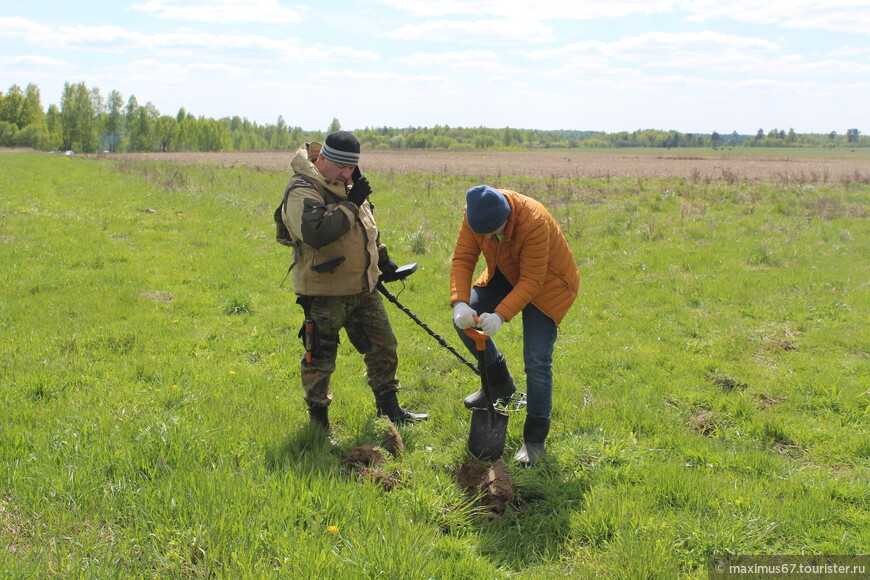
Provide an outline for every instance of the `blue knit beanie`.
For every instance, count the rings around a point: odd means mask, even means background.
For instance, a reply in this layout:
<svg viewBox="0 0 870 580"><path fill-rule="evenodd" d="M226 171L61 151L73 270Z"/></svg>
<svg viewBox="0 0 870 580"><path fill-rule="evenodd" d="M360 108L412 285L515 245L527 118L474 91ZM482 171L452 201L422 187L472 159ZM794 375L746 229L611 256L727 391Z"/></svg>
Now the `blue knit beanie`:
<svg viewBox="0 0 870 580"><path fill-rule="evenodd" d="M510 214L510 204L501 192L487 185L480 185L468 190L466 194L466 218L471 228L475 233L482 234L492 233L505 223Z"/></svg>

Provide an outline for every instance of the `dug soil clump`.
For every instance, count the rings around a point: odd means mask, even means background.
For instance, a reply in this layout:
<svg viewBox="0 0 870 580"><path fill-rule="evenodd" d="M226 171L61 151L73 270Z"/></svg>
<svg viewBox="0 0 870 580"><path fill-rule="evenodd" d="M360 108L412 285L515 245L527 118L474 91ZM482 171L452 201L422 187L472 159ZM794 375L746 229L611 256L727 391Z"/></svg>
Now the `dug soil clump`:
<svg viewBox="0 0 870 580"><path fill-rule="evenodd" d="M459 485L464 489L480 495L478 505L485 510L490 517L496 517L504 513L507 508L517 509L515 497L511 480L507 472L507 465L500 459L490 466L474 458L459 466L455 473Z"/></svg>
<svg viewBox="0 0 870 580"><path fill-rule="evenodd" d="M370 444L366 443L355 448L348 456L342 457L341 461L346 465L355 466L362 466L374 469L381 469L385 464L385 460L381 449Z"/></svg>
<svg viewBox="0 0 870 580"><path fill-rule="evenodd" d="M388 492L401 486L401 483L397 477L384 471L386 461L380 448L367 443L356 448L347 456L340 458L343 464L355 470L362 480L370 480L378 484ZM351 472L347 471L342 474L346 477L351 477Z"/></svg>
<svg viewBox="0 0 870 580"><path fill-rule="evenodd" d="M404 443L400 433L391 420L385 417L378 418L380 431L379 434L381 442L381 446L393 456L397 457L405 451Z"/></svg>

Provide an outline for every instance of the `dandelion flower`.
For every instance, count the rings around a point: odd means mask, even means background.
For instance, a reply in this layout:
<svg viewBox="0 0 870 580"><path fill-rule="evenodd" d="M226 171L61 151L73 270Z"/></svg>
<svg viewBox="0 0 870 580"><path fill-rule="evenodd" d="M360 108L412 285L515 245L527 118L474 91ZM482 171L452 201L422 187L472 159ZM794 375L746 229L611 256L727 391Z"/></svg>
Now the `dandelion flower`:
<svg viewBox="0 0 870 580"><path fill-rule="evenodd" d="M328 526L327 529L330 532L337 534L339 533L339 528L336 526Z"/></svg>

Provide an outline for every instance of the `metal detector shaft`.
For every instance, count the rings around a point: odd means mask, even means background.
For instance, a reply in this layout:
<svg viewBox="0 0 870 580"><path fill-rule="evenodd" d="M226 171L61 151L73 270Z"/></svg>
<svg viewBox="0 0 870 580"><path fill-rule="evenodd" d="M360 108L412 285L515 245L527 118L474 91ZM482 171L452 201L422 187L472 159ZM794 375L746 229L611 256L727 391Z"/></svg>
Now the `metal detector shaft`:
<svg viewBox="0 0 870 580"><path fill-rule="evenodd" d="M387 299L408 316L438 342L442 346L457 357L461 362L467 366L479 376L480 372L476 366L465 358L454 348L450 345L440 336L432 330L412 312L400 303L396 297L385 287L380 280L377 284L377 288L380 293L384 295Z"/></svg>

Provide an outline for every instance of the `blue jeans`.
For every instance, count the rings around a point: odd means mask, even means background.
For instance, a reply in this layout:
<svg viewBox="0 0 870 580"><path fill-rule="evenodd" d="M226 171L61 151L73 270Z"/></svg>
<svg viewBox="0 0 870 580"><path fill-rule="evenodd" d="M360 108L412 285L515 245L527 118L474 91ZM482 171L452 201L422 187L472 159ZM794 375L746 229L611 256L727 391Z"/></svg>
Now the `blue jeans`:
<svg viewBox="0 0 870 580"><path fill-rule="evenodd" d="M543 419L549 419L552 408L552 366L553 352L558 332L555 322L530 303L522 311L523 335L523 353L526 378L527 404L527 416ZM485 286L476 286L472 288L469 306L478 313L492 312L513 288L500 271L496 270L496 276ZM499 351L494 341L490 338L486 343L486 357L487 365L494 363L500 355ZM455 327L460 338L471 353L477 354L475 343L463 330Z"/></svg>

